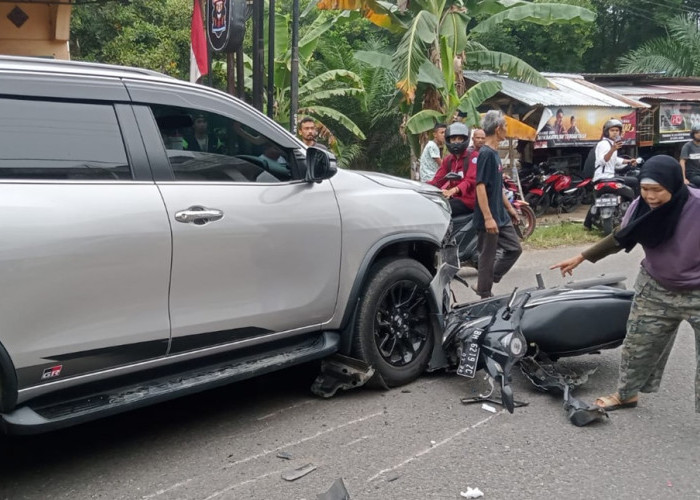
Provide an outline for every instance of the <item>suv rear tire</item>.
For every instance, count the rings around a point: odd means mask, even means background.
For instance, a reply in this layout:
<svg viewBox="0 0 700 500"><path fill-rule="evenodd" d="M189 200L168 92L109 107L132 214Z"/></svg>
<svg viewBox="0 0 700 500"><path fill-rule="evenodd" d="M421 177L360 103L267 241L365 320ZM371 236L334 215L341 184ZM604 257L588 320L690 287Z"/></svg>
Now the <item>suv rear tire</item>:
<svg viewBox="0 0 700 500"><path fill-rule="evenodd" d="M353 354L375 368L375 375L368 385L376 387L396 387L413 381L425 371L434 345L433 324L430 312L428 289L432 276L424 266L409 257L380 261L373 266L361 297L355 327L355 336L353 340Z"/></svg>

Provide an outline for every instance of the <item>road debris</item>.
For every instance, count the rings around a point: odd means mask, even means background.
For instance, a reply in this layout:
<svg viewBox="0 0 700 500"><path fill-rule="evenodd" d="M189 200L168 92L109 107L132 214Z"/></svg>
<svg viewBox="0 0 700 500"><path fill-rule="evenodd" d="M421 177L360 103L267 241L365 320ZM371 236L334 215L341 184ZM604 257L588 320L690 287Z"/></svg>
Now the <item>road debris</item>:
<svg viewBox="0 0 700 500"><path fill-rule="evenodd" d="M496 408L492 406L485 403L483 403L481 407L484 410L488 411L492 413L497 413L497 412Z"/></svg>
<svg viewBox="0 0 700 500"><path fill-rule="evenodd" d="M300 467L283 472L281 476L284 480L289 481L293 481L302 477L306 475L315 470L317 467L310 463Z"/></svg>
<svg viewBox="0 0 700 500"><path fill-rule="evenodd" d="M350 496L345 486L342 478L337 478L334 482L328 491L324 493L317 495L316 500L350 500Z"/></svg>
<svg viewBox="0 0 700 500"><path fill-rule="evenodd" d="M475 488L467 487L467 491L460 492L460 496L466 498L473 499L480 498L484 496L484 494L479 488Z"/></svg>
<svg viewBox="0 0 700 500"><path fill-rule="evenodd" d="M287 460L291 460L293 457L289 452L281 451L276 454L277 458L279 458Z"/></svg>

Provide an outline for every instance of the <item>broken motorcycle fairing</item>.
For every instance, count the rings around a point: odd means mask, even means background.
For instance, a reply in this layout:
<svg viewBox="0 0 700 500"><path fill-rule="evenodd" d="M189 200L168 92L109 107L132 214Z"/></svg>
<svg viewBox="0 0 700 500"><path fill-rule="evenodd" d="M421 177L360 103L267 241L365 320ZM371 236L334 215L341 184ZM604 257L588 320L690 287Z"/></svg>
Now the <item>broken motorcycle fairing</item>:
<svg viewBox="0 0 700 500"><path fill-rule="evenodd" d="M512 368L517 364L529 380L542 390L561 392L565 400L564 405L573 424L581 426L605 417L607 413L598 407L589 405L573 397L572 391L587 379L589 373L581 375L569 373L554 362L559 358L587 354L617 347L622 343L626 332L626 323L634 293L611 285L618 284L625 277L615 276L575 282L560 287L545 289L538 278L540 286L472 303L455 305L447 315L442 345L449 367L465 377L473 377L477 370L484 369L492 380L500 385L503 404L512 413L515 406L510 381Z"/></svg>

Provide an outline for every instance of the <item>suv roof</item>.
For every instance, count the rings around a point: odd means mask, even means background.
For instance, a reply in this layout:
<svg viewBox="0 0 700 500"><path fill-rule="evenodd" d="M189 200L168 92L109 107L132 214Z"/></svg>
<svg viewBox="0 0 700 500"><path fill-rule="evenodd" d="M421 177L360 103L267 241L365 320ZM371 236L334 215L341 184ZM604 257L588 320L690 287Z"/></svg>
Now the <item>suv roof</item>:
<svg viewBox="0 0 700 500"><path fill-rule="evenodd" d="M8 56L0 55L0 71L14 71L47 72L81 75L107 76L114 77L131 77L146 76L159 78L171 82L174 78L152 70L140 68L134 68L98 63L49 59L34 57L28 57Z"/></svg>

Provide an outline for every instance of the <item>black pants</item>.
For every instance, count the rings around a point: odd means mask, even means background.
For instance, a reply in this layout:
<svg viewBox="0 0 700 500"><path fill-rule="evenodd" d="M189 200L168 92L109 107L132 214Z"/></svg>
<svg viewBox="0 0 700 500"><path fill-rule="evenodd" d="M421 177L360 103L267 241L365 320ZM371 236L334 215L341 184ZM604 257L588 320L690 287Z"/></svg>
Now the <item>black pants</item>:
<svg viewBox="0 0 700 500"><path fill-rule="evenodd" d="M453 217L457 216L470 214L473 213L473 209L469 209L465 203L458 199L451 198L448 200L450 205L452 214Z"/></svg>
<svg viewBox="0 0 700 500"><path fill-rule="evenodd" d="M686 175L687 180L691 183L691 187L693 187L700 188L700 174L688 174L690 175Z"/></svg>
<svg viewBox="0 0 700 500"><path fill-rule="evenodd" d="M497 234L488 233L484 230L478 230L478 248L479 252L478 275L476 293L483 298L492 296L491 290L494 282L498 283L502 278L512 267L518 259L522 252L519 238L511 222L500 228ZM499 248L503 251L497 256Z"/></svg>

